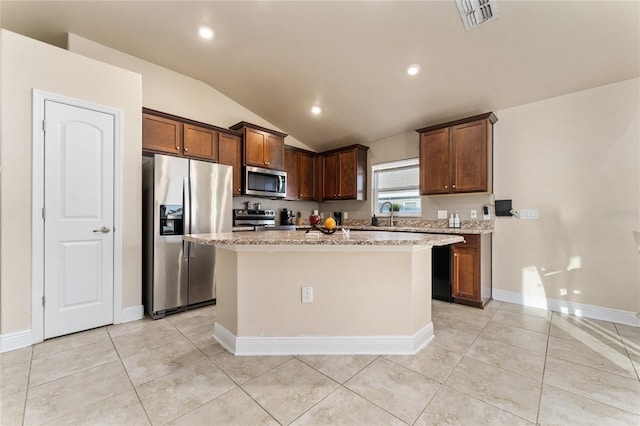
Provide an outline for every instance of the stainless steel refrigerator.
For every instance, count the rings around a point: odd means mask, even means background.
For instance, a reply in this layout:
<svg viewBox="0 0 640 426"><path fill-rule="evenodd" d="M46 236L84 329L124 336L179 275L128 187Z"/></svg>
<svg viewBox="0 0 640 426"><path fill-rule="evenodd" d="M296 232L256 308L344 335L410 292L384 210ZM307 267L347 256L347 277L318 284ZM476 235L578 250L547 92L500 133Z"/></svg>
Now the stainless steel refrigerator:
<svg viewBox="0 0 640 426"><path fill-rule="evenodd" d="M215 299L215 247L183 242L182 235L186 234L220 232L232 232L232 167L218 164L156 154L150 157L143 157L143 299L146 313L154 319L161 318L168 314L192 307L213 303Z"/></svg>

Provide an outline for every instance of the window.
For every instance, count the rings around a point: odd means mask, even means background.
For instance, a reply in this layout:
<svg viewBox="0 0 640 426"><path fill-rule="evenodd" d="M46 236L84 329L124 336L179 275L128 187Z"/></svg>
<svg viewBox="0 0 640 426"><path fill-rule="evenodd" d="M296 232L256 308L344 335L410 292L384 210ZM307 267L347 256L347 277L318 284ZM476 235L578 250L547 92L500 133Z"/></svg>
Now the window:
<svg viewBox="0 0 640 426"><path fill-rule="evenodd" d="M421 216L421 201L419 191L419 159L411 159L378 164L372 166L373 198L372 209L374 214L380 214L380 208L384 202L391 202L396 207L398 216ZM388 206L385 206L384 213L388 212Z"/></svg>

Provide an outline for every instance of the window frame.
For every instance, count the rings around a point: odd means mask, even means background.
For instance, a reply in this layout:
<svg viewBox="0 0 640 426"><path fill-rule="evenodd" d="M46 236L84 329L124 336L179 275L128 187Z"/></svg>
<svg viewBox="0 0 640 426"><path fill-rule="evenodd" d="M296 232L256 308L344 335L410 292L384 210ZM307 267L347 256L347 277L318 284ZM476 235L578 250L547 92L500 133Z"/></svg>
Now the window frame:
<svg viewBox="0 0 640 426"><path fill-rule="evenodd" d="M371 166L371 201L371 213L381 217L389 217L389 212L387 211L381 213L376 209L378 205L378 191L377 172L398 169L406 169L417 168L419 173L419 157L380 163ZM419 212L405 212L399 211L394 213L394 217L403 217L407 218L412 217L422 217L421 195L419 189L419 177L414 188L413 186L406 188L408 190L416 190L419 203Z"/></svg>

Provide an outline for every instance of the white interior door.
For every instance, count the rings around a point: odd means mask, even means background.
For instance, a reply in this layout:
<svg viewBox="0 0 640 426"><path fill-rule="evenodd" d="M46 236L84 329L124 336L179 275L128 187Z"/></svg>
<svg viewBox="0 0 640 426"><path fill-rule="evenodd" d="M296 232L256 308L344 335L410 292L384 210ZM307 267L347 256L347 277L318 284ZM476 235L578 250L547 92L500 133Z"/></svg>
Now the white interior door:
<svg viewBox="0 0 640 426"><path fill-rule="evenodd" d="M45 104L45 129L44 214L44 339L113 323L114 261L114 241L113 234L114 212L114 115L47 100Z"/></svg>

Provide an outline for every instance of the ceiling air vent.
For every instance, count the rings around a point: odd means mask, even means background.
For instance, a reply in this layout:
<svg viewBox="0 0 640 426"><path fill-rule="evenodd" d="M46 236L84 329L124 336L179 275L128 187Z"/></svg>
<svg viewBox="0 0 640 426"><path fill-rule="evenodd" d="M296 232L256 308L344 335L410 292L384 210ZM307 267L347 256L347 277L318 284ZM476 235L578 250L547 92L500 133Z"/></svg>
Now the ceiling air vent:
<svg viewBox="0 0 640 426"><path fill-rule="evenodd" d="M496 0L455 0L466 31L470 30L489 21L496 19L499 15Z"/></svg>

